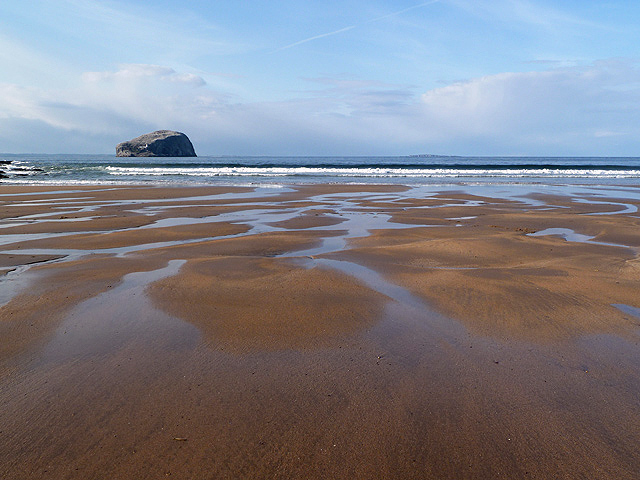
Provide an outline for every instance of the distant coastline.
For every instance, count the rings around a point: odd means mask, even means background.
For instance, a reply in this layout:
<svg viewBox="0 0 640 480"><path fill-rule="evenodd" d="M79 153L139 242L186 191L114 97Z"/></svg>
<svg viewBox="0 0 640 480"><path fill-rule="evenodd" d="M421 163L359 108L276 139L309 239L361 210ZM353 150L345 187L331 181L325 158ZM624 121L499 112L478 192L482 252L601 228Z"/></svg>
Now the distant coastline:
<svg viewBox="0 0 640 480"><path fill-rule="evenodd" d="M414 154L408 155L408 157L413 158L460 158L461 156L456 155L432 154L428 154L424 153L426 154Z"/></svg>

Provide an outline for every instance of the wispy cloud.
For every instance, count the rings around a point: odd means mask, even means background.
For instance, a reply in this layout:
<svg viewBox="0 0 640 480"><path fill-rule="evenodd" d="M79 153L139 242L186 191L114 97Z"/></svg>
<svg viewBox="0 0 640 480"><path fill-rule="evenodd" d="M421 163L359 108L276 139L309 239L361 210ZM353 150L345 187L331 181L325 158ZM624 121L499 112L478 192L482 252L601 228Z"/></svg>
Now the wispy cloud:
<svg viewBox="0 0 640 480"><path fill-rule="evenodd" d="M87 0L61 0L53 4L44 6L47 14L56 20L50 24L59 31L62 36L75 38L81 41L91 41L104 51L116 51L115 58L122 54L117 52L125 47L127 52L143 52L145 58L150 58L154 61L177 58L195 58L200 55L224 55L245 52L250 48L232 32L206 18L191 11L187 2L181 4L171 9L157 5L151 6L139 2Z"/></svg>
<svg viewBox="0 0 640 480"><path fill-rule="evenodd" d="M292 48L299 45L319 39L343 33L357 28L366 25L399 15L409 11L427 6L438 2L441 0L432 0L430 1L421 3L371 19L333 31L309 37L273 50L271 53L277 52Z"/></svg>
<svg viewBox="0 0 640 480"><path fill-rule="evenodd" d="M176 83L181 83L196 86L202 86L206 85L205 80L200 76L190 73L178 73L172 68L158 65L142 64L123 64L116 72L87 72L83 74L83 79L90 82L113 81L117 81L146 78L155 79Z"/></svg>
<svg viewBox="0 0 640 480"><path fill-rule="evenodd" d="M523 24L550 29L573 26L577 26L593 28L609 28L604 25L573 14L566 13L560 9L527 0L447 0L453 5L476 16L489 21L497 21L511 24ZM561 7L563 3L557 3Z"/></svg>
<svg viewBox="0 0 640 480"><path fill-rule="evenodd" d="M78 72L71 63L57 57L49 56L40 49L27 44L23 41L0 34L0 76L4 82L17 82L27 85L32 85L45 77L49 85L53 83L64 83L72 75ZM56 76L52 76L51 72L56 72Z"/></svg>

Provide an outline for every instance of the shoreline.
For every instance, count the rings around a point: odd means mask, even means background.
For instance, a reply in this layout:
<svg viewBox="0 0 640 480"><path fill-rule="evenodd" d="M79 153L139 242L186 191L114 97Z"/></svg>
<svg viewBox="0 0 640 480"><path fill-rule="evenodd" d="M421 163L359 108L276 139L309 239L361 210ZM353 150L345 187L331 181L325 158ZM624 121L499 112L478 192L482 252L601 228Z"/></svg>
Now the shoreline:
<svg viewBox="0 0 640 480"><path fill-rule="evenodd" d="M0 183L13 182L25 184L63 182L72 185L92 183L122 185L150 184L175 185L261 185L334 183L379 184L440 185L490 183L543 184L551 182L558 183L598 185L603 184L637 185L640 174L640 157L536 157L524 156L514 157L434 156L426 158L406 156L203 156L194 158L176 157L145 157L134 161L107 155L17 155L11 158L16 162L16 170Z"/></svg>
<svg viewBox="0 0 640 480"><path fill-rule="evenodd" d="M268 476L399 478L562 477L632 478L640 468L640 408L634 400L640 392L640 318L634 315L640 286L640 190L636 187L553 185L519 188L510 185L436 186L315 184L273 187L179 186L1 186L0 267L0 332L6 340L0 350L0 398L6 406L0 448L9 453L0 470L6 478L39 477L47 469L52 478L98 478L105 475L144 478L166 475L262 478Z"/></svg>

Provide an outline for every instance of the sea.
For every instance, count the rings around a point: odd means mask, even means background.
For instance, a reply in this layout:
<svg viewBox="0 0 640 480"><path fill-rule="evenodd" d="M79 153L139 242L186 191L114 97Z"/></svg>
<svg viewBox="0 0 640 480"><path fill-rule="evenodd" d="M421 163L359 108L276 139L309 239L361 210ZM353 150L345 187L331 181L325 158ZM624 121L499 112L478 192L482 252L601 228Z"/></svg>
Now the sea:
<svg viewBox="0 0 640 480"><path fill-rule="evenodd" d="M423 155L401 156L224 156L125 158L112 155L26 154L0 154L0 184L99 184L206 185L271 185L327 183L424 185L429 184L544 184L640 186L640 157L508 157Z"/></svg>

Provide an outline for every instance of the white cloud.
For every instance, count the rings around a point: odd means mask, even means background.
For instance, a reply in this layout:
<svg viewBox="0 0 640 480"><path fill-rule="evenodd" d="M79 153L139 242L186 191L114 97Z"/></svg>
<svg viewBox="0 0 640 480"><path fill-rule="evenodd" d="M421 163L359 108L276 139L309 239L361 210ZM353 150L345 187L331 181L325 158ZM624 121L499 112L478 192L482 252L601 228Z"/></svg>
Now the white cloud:
<svg viewBox="0 0 640 480"><path fill-rule="evenodd" d="M324 88L306 91L304 98L271 102L247 102L214 89L197 75L160 65L124 65L115 71L86 73L67 89L49 90L0 84L0 148L9 144L14 151L33 151L32 131L24 128L26 122L38 131L49 132L50 140L39 144L40 151L58 151L66 145L76 147L83 135L92 140L84 146L86 152L109 152L118 141L158 128L169 128L187 132L203 154L394 154L428 152L462 154L622 155L635 153L640 145L640 119L636 113L640 100L640 70L636 62L612 60L587 66L523 73L502 73L457 83L415 95L415 87L391 85L341 77L315 79Z"/></svg>
<svg viewBox="0 0 640 480"><path fill-rule="evenodd" d="M96 83L103 82L123 82L151 80L167 81L174 83L181 83L196 86L202 86L206 84L205 80L201 77L197 75L189 73L178 73L172 68L158 65L140 64L123 64L116 72L85 72L82 77L86 82Z"/></svg>
<svg viewBox="0 0 640 480"><path fill-rule="evenodd" d="M0 84L0 118L38 121L55 128L65 131L83 132L92 135L122 134L123 125L151 125L181 122L193 115L202 103L202 96L198 94L206 83L201 77L190 73L179 73L168 67L156 65L130 64L121 66L117 71L103 72L86 72L66 89L49 89L19 86L14 84Z"/></svg>
<svg viewBox="0 0 640 480"><path fill-rule="evenodd" d="M640 101L640 89L636 86L640 76L640 70L637 65L620 61L598 62L588 67L559 69L541 72L505 73L480 78L429 91L421 96L426 118L437 124L446 126L438 129L442 136L464 137L469 135L491 137L499 141L512 137L524 139L535 134L541 135L553 142L575 142L576 137L606 137L596 132L616 132L617 137L626 134L636 134L640 125L634 106Z"/></svg>

